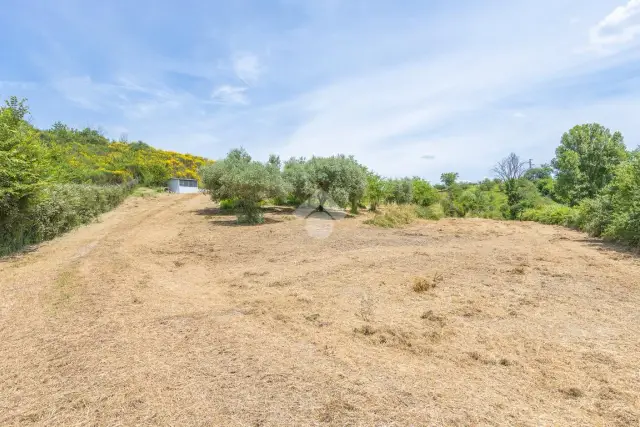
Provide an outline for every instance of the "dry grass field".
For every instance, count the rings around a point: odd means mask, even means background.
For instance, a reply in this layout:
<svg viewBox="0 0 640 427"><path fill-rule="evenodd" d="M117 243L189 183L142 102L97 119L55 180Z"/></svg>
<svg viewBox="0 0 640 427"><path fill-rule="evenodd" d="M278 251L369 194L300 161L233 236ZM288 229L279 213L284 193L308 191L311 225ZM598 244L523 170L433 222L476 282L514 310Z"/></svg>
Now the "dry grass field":
<svg viewBox="0 0 640 427"><path fill-rule="evenodd" d="M113 426L156 425L191 426L241 426L360 425L364 426L569 425L635 426L640 425L640 257L570 230L540 224L467 219L421 222L404 229L382 229L363 224L364 216L333 222L333 233L326 239L310 238L306 221L273 211L264 226L234 226L233 217L218 215L206 195L164 195L130 199L97 222L40 246L36 251L0 261L0 425Z"/></svg>

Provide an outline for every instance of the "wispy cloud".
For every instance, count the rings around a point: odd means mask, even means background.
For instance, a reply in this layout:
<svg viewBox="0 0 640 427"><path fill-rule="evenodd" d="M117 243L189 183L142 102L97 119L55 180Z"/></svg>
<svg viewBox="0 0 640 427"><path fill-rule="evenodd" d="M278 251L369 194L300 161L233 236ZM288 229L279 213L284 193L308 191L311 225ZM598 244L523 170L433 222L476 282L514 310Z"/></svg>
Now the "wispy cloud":
<svg viewBox="0 0 640 427"><path fill-rule="evenodd" d="M243 87L226 85L222 85L217 88L213 91L211 96L213 100L221 103L228 104L239 104L243 105L248 104L248 99L246 93L248 87Z"/></svg>
<svg viewBox="0 0 640 427"><path fill-rule="evenodd" d="M640 35L640 0L629 0L626 5L616 7L614 10L594 26L590 29L590 41L592 46L598 48L603 48L609 46L617 46L627 44L633 41L636 37Z"/></svg>

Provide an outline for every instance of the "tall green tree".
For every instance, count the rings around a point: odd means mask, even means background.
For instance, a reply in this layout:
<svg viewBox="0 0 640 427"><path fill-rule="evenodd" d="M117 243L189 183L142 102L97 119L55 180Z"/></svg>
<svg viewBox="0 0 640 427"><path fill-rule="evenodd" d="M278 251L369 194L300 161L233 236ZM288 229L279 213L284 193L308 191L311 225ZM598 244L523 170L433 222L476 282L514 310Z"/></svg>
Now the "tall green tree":
<svg viewBox="0 0 640 427"><path fill-rule="evenodd" d="M608 128L596 123L575 126L563 135L560 144L556 150L556 157L552 160L552 165L556 173L557 180L555 191L560 198L571 205L575 205L584 199L593 198L612 180L616 167L628 157L622 134L618 131L612 134Z"/></svg>
<svg viewBox="0 0 640 427"><path fill-rule="evenodd" d="M457 172L449 172L445 173L441 173L441 182L446 186L444 187L449 187L455 184L457 179L458 179L459 175Z"/></svg>

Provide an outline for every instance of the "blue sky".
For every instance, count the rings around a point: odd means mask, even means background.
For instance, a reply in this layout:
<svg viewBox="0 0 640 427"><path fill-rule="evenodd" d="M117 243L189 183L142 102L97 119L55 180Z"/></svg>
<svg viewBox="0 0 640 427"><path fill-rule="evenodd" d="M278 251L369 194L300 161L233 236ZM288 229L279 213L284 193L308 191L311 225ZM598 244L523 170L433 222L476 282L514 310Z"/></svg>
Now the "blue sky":
<svg viewBox="0 0 640 427"><path fill-rule="evenodd" d="M474 180L489 176L494 163L512 151L536 163L549 162L563 132L575 124L596 121L623 133L628 147L640 145L640 0L520 0L516 1L336 0L137 1L113 0L107 2L59 0L55 2L5 0L0 22L4 34L0 67L0 96L18 95L29 99L34 124L46 128L58 120L75 127L98 127L115 140L122 134L158 147L221 159L230 148L243 146L256 158L265 160L270 152L285 157L350 153L376 171L387 176L418 175L437 182L442 171L458 171L462 179Z"/></svg>

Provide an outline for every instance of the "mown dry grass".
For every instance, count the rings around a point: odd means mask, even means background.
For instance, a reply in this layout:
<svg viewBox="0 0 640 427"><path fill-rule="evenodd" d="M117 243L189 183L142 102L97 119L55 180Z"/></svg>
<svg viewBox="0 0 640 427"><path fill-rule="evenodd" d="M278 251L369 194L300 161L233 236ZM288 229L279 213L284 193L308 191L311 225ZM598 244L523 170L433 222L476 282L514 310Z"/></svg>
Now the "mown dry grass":
<svg viewBox="0 0 640 427"><path fill-rule="evenodd" d="M0 425L237 425L602 425L637 426L640 421L640 342L640 261L637 257L565 229L535 224L468 219L415 223L400 229L383 229L362 223L362 216L333 223L333 233L327 239L312 239L303 220L284 220L276 213L267 213L268 223L253 227L235 226L234 217L211 213L211 204L204 195L161 195L151 198L133 198L98 222L43 245L36 251L0 263ZM429 285L425 292L413 291L414 279Z"/></svg>

